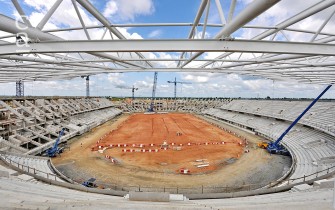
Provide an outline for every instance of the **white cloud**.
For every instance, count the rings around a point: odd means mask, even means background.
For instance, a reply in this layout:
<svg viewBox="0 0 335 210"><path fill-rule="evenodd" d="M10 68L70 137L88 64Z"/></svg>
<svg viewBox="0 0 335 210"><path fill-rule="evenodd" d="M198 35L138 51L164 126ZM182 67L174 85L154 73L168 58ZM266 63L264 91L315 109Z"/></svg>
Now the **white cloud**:
<svg viewBox="0 0 335 210"><path fill-rule="evenodd" d="M200 31L196 33L194 37L194 39L202 39L203 33L203 31ZM206 31L204 35L204 39L207 39L211 37L211 34L210 33Z"/></svg>
<svg viewBox="0 0 335 210"><path fill-rule="evenodd" d="M126 86L126 82L125 81L120 78L122 78L122 74L118 73L111 73L109 74L108 75L108 81L114 85L116 87L124 87Z"/></svg>
<svg viewBox="0 0 335 210"><path fill-rule="evenodd" d="M206 82L208 82L209 78L210 77L204 76L195 76L190 74L188 75L187 75L183 78L186 80L197 82L201 83Z"/></svg>
<svg viewBox="0 0 335 210"><path fill-rule="evenodd" d="M148 37L151 38L156 38L162 35L162 30L158 29L159 30L155 30L149 33Z"/></svg>
<svg viewBox="0 0 335 210"><path fill-rule="evenodd" d="M107 3L103 12L103 13L106 17L110 17L116 13L118 9L118 7L115 1L111 1L107 2Z"/></svg>
<svg viewBox="0 0 335 210"><path fill-rule="evenodd" d="M124 35L126 39L143 39L143 38L140 34L136 33L129 33L126 28L119 28L118 26L117 30Z"/></svg>
<svg viewBox="0 0 335 210"><path fill-rule="evenodd" d="M71 27L81 26L80 22L73 6L72 1L68 0L64 0L59 6L55 12L45 26L44 29L57 28L61 28L65 25ZM33 26L36 26L41 20L50 8L56 1L34 0L25 0L24 3L29 6L34 8L36 10L30 14L28 19L30 20ZM87 13L78 5L78 8L83 19L86 25L97 25L98 21L96 20Z"/></svg>
<svg viewBox="0 0 335 210"><path fill-rule="evenodd" d="M190 82L199 83L205 83L217 76L217 74L202 72L197 72L195 73L190 72L186 73L181 73L181 78L186 81Z"/></svg>
<svg viewBox="0 0 335 210"><path fill-rule="evenodd" d="M38 10L44 10L46 11L52 7L52 5L56 2L54 1L37 0L24 0L24 4L25 3L29 6L33 7Z"/></svg>
<svg viewBox="0 0 335 210"><path fill-rule="evenodd" d="M152 82L147 82L149 81L140 80L142 81L136 81L134 85L134 86L139 88L140 90L145 89L152 88L153 85Z"/></svg>
<svg viewBox="0 0 335 210"><path fill-rule="evenodd" d="M0 95L15 95L15 91L16 91L15 87L15 83L1 83L0 86Z"/></svg>
<svg viewBox="0 0 335 210"><path fill-rule="evenodd" d="M134 20L136 16L143 15L149 15L153 13L154 11L154 5L152 0L109 0L106 5L103 13L108 17L116 17L121 20Z"/></svg>
<svg viewBox="0 0 335 210"><path fill-rule="evenodd" d="M243 85L248 89L252 91L258 91L267 86L271 85L271 81L269 80L259 79L257 80L245 80L243 81Z"/></svg>
<svg viewBox="0 0 335 210"><path fill-rule="evenodd" d="M153 53L149 53L151 54L150 57L152 57L162 59L174 59L178 58L178 56L170 53L162 52L158 52L154 54ZM157 66L162 67L173 67L177 65L177 62L175 61L158 61L156 62L152 62L155 63Z"/></svg>
<svg viewBox="0 0 335 210"><path fill-rule="evenodd" d="M290 18L291 17L317 3L315 0L296 0L293 5L291 0L283 0L278 3L259 16L249 23L251 25L274 26ZM327 17L333 12L333 8L331 7L327 9L307 18L302 20L295 24L289 27L293 28L316 31ZM289 38L290 41L309 41L311 37L311 34L293 32L289 32L285 31L285 35ZM252 38L262 32L262 30L250 29L243 29L242 32L241 38L248 39ZM335 21L330 21L325 27L322 31L331 33L335 25ZM279 41L284 39L283 34L279 33L275 39ZM253 2L250 0L242 0L246 4Z"/></svg>

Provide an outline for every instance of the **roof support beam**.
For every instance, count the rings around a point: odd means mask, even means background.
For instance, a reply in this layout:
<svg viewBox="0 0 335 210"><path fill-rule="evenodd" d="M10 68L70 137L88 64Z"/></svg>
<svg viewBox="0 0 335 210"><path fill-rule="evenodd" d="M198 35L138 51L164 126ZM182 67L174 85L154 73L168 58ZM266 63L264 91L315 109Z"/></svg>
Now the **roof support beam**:
<svg viewBox="0 0 335 210"><path fill-rule="evenodd" d="M72 0L72 3L74 7L78 17L83 28L85 33L88 40L92 40L91 39L86 27L81 15L75 0Z"/></svg>
<svg viewBox="0 0 335 210"><path fill-rule="evenodd" d="M57 0L47 13L39 23L36 27L37 29L42 30L45 25L47 22L51 17L57 9L62 2L64 0Z"/></svg>
<svg viewBox="0 0 335 210"><path fill-rule="evenodd" d="M216 6L218 10L219 15L221 23L223 24L221 25L225 25L227 21L226 20L224 16L224 15L220 1L221 0L215 0Z"/></svg>
<svg viewBox="0 0 335 210"><path fill-rule="evenodd" d="M236 0L231 0L231 3L228 15L227 22L227 23L231 22L232 18L233 20L233 15L235 10L236 2Z"/></svg>
<svg viewBox="0 0 335 210"><path fill-rule="evenodd" d="M202 15L209 1L207 0L202 0L202 1L197 13L192 25L192 27L188 36L188 39L192 39L190 38L194 37L195 30L199 23ZM185 53L183 52L180 56L180 58L184 58L183 57ZM178 64L179 67L180 63L180 61Z"/></svg>
<svg viewBox="0 0 335 210"><path fill-rule="evenodd" d="M21 23L16 23L15 20L0 14L0 30L10 33L15 34L22 32L25 32L31 40L36 41L38 40L43 41L62 41L63 39L59 37L55 36L51 34L45 33L37 29L33 28L27 28L27 26ZM144 68L143 66L136 64L122 61L117 57L104 53L92 53L92 55L109 59L111 59L111 61L116 61L121 62L120 66L122 63L127 64L126 66L130 65L131 66L141 67ZM16 24L20 25L18 26L20 27L16 27Z"/></svg>
<svg viewBox="0 0 335 210"><path fill-rule="evenodd" d="M247 23L249 22L268 9L280 1L281 0L256 0L251 3L250 3L246 9L245 9L237 16L230 22L224 26L224 28L213 38L215 39L228 37L234 32L239 29ZM200 56L202 52L198 53L197 53L190 58L189 61L185 62L181 67L185 67L188 64L193 60Z"/></svg>
<svg viewBox="0 0 335 210"><path fill-rule="evenodd" d="M19 47L13 44L0 45L0 55L39 53L56 53L86 52L91 54L105 52L181 52L185 51L192 52L239 52L262 53L284 54L307 55L312 55L335 56L335 44L304 43L302 42L283 42L261 41L235 40L220 40L205 39L201 40L94 40L62 41L33 43L26 47Z"/></svg>
<svg viewBox="0 0 335 210"><path fill-rule="evenodd" d="M112 68L101 65L93 64L87 64L77 63L77 61L72 61L68 63L70 64L66 63L69 61L64 61L52 60L40 58L23 56L11 55L6 56L6 55L4 56L0 56L1 59L13 60L26 61L34 62L38 63L51 64L64 65L68 65L80 67L94 68L109 69L114 69ZM18 64L21 65L23 64ZM110 63L110 60L109 61Z"/></svg>
<svg viewBox="0 0 335 210"><path fill-rule="evenodd" d="M87 0L76 0L77 2L89 12L97 19L107 28L120 39L125 40L126 38L115 28L111 26L109 25L111 25L107 18L104 17L91 3ZM141 53L137 53L137 55L141 58L145 58ZM153 65L149 62L145 62L151 67L153 67Z"/></svg>
<svg viewBox="0 0 335 210"><path fill-rule="evenodd" d="M12 0L12 2L17 11L25 24L29 27L33 27L32 26L30 22L27 18L27 17L22 8L18 2L17 0Z"/></svg>
<svg viewBox="0 0 335 210"><path fill-rule="evenodd" d="M324 0L326 1L321 1L308 8L294 16L289 18L281 23L277 24L275 28L269 29L262 33L252 38L252 40L261 40L276 33L281 30L283 30L288 27L306 18L323 10L335 4L335 0ZM215 58L223 58L231 54L232 53L226 53L228 54L224 54L217 57ZM208 62L205 64L201 67L205 67L209 65L214 62ZM325 43L328 42L324 40L322 41L319 40L318 43ZM288 56L286 55L285 55L283 56Z"/></svg>

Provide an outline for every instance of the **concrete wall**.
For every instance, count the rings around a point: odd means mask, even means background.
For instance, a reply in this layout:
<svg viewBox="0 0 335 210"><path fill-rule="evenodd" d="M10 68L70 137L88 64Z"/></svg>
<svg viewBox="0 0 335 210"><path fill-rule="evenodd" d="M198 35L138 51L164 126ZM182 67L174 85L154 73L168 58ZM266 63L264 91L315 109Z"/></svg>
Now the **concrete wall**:
<svg viewBox="0 0 335 210"><path fill-rule="evenodd" d="M129 194L129 200L136 201L144 201L161 202L169 202L169 198L170 196L168 192L142 192L130 191Z"/></svg>

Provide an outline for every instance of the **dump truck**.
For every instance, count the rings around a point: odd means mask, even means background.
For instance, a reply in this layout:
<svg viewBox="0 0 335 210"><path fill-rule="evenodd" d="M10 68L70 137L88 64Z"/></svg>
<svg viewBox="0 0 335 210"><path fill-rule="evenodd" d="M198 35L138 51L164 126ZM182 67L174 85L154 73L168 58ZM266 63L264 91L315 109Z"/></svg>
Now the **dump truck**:
<svg viewBox="0 0 335 210"><path fill-rule="evenodd" d="M268 143L266 142L260 142L257 144L259 148L266 149L268 147Z"/></svg>

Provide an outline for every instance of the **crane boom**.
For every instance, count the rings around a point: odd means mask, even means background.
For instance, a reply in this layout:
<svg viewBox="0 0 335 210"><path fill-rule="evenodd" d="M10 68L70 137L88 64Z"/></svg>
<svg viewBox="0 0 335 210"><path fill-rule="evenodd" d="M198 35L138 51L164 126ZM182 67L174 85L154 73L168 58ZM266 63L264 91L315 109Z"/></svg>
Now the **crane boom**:
<svg viewBox="0 0 335 210"><path fill-rule="evenodd" d="M134 101L135 96L134 95L136 90L140 89L139 88L135 88L134 85L131 87L121 86L117 88L124 89L131 89L132 91L132 101Z"/></svg>
<svg viewBox="0 0 335 210"><path fill-rule="evenodd" d="M55 157L58 152L59 152L58 145L62 135L64 134L65 128L62 128L62 129L59 134L59 135L52 148L48 149L47 151L47 155L50 157Z"/></svg>
<svg viewBox="0 0 335 210"><path fill-rule="evenodd" d="M325 90L322 91L317 98L314 99L311 103L296 119L281 135L275 142L269 144L267 148L268 152L277 154L278 153L289 153L283 150L286 150L279 145L280 142L285 136L298 122L309 110L311 108L312 108L315 103L330 89L332 85L328 85Z"/></svg>

